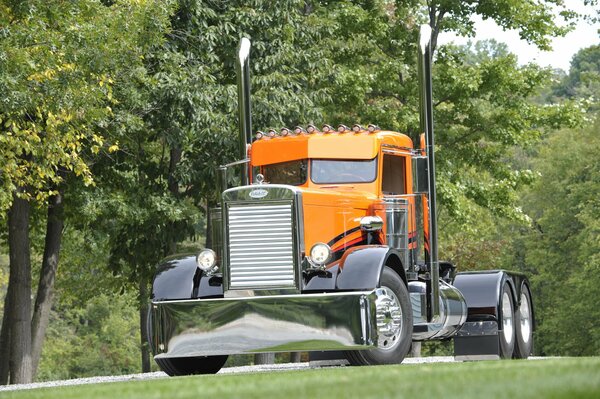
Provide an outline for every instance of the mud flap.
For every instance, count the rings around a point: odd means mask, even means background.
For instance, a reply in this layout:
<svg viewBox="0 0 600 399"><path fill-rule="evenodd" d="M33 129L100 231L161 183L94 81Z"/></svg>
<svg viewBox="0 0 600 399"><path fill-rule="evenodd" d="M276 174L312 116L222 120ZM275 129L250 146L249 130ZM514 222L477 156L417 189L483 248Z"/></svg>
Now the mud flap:
<svg viewBox="0 0 600 399"><path fill-rule="evenodd" d="M454 338L454 352L455 360L460 361L485 360L495 360L500 359L500 352L498 334L498 326L496 321L478 321L476 322L466 322Z"/></svg>

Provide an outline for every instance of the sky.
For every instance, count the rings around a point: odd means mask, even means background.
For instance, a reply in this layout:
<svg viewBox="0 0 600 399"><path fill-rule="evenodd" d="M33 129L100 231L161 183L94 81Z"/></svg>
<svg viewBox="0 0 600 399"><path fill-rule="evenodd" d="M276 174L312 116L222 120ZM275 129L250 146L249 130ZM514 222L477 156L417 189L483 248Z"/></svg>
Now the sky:
<svg viewBox="0 0 600 399"><path fill-rule="evenodd" d="M478 41L479 40L494 39L499 42L507 43L510 51L517 55L520 64L534 62L542 66L549 66L562 69L568 72L573 55L580 49L596 44L600 44L598 29L600 29L600 23L592 25L585 21L579 21L574 31L561 38L553 38L552 43L553 51L547 52L540 51L537 47L520 39L517 30L503 31L496 23L490 20L483 21L480 17L474 17L476 33L475 38L464 38L445 32L440 34L438 44L444 44L450 42L458 44L466 44L468 40ZM568 6L578 12L588 14L593 11L589 7L585 7L579 2L567 1Z"/></svg>

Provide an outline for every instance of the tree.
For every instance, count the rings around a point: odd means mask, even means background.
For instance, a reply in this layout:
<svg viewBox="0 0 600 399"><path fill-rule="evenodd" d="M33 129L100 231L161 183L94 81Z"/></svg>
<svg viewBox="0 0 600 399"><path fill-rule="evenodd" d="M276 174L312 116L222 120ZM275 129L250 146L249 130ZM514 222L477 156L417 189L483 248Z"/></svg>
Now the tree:
<svg viewBox="0 0 600 399"><path fill-rule="evenodd" d="M536 229L530 233L527 242L526 262L536 270L534 278L534 295L537 300L538 340L541 353L551 355L596 356L600 354L599 335L596 327L600 322L600 313L597 308L589 305L589 298L598 298L600 282L600 245L597 239L600 233L600 206L597 195L600 189L600 170L598 162L594 162L600 155L600 138L597 133L600 125L598 121L582 130L565 130L555 133L547 140L536 161L542 176L525 197L526 210L532 215ZM567 142L569 150L565 151Z"/></svg>
<svg viewBox="0 0 600 399"><path fill-rule="evenodd" d="M114 76L121 70L139 64L139 55L144 43L161 37L154 30L161 27L161 11L166 8L155 2L142 4L119 1L106 5L92 1L65 4L59 1L27 1L19 2L7 0L0 3L0 24L5 27L0 45L0 94L3 100L0 110L0 151L3 155L0 163L3 189L0 198L0 209L8 211L8 238L10 250L10 278L0 345L3 353L0 382L7 383L9 363L12 383L30 382L36 369L50 307L52 287L56 270L62 230L62 195L67 175L88 185L93 183L90 161L100 153L113 151L116 147L105 142L101 128L111 120L112 90ZM31 271L29 229L31 204L49 205L46 248L34 314L31 320Z"/></svg>
<svg viewBox="0 0 600 399"><path fill-rule="evenodd" d="M551 72L532 64L521 66L505 46L490 42L484 45L461 47L449 45L436 49L433 74L434 114L439 185L438 190L442 210L467 227L477 207L484 207L497 215L525 219L517 204L519 187L532 181L532 171L509 162L515 147L527 148L538 141L543 133L560 126L574 126L581 121L581 114L575 104L566 102L552 107L532 103L529 99L551 77ZM565 30L557 27L551 12L554 1L536 3L508 0L496 2L430 1L425 8L420 1L388 3L339 1L315 8L315 13L328 20L334 33L323 41L331 63L329 78L317 83L322 90L335 94L331 102L325 104L325 112L330 124L358 122L364 124L376 122L383 127L408 133L415 142L419 133L416 70L416 50L418 27L421 22L429 22L434 28L432 35L435 43L438 32L451 30L460 33L473 34L470 17L477 14L484 18L492 18L503 27L519 29L523 38L545 49L549 36L564 34ZM564 17L571 18L573 13L566 12Z"/></svg>

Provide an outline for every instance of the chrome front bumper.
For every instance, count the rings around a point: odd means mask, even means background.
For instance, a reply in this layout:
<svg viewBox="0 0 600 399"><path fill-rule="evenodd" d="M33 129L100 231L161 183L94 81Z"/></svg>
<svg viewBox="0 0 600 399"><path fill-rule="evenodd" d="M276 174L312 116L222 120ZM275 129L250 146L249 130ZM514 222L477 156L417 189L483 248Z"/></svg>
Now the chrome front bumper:
<svg viewBox="0 0 600 399"><path fill-rule="evenodd" d="M151 306L152 348L156 358L166 358L271 352L367 349L377 345L375 300L376 296L374 291L358 292L270 296L242 298L204 299L152 302Z"/></svg>

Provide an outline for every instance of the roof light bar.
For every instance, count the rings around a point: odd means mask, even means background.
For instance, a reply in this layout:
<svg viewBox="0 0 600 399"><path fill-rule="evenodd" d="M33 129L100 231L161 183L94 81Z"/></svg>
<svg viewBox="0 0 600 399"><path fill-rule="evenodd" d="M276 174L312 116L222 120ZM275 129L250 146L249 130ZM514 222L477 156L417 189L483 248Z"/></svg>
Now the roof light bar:
<svg viewBox="0 0 600 399"><path fill-rule="evenodd" d="M307 133L307 132L304 128L300 126L296 126L294 130L294 133L298 135L300 134Z"/></svg>
<svg viewBox="0 0 600 399"><path fill-rule="evenodd" d="M271 138L275 137L277 134L277 133L274 129L270 129L267 133L267 136Z"/></svg>
<svg viewBox="0 0 600 399"><path fill-rule="evenodd" d="M291 131L287 128L283 127L280 131L280 135L283 137L287 136L291 134Z"/></svg>
<svg viewBox="0 0 600 399"><path fill-rule="evenodd" d="M265 136L265 133L261 131L257 131L255 135L255 137L258 141L259 140Z"/></svg>
<svg viewBox="0 0 600 399"><path fill-rule="evenodd" d="M338 126L337 131L340 133L344 133L346 131L350 129L345 125L341 124L339 125Z"/></svg>
<svg viewBox="0 0 600 399"><path fill-rule="evenodd" d="M379 126L373 124L369 124L368 127L368 131L372 133L373 132L381 130L379 127Z"/></svg>
<svg viewBox="0 0 600 399"><path fill-rule="evenodd" d="M306 129L307 133L311 134L313 133L317 133L319 132L317 128L313 125L312 124L308 125Z"/></svg>
<svg viewBox="0 0 600 399"><path fill-rule="evenodd" d="M322 131L325 133L330 133L336 130L330 125L326 124L324 126L323 124Z"/></svg>
<svg viewBox="0 0 600 399"><path fill-rule="evenodd" d="M352 130L357 133L364 130L362 126L358 124L354 124L352 127Z"/></svg>

